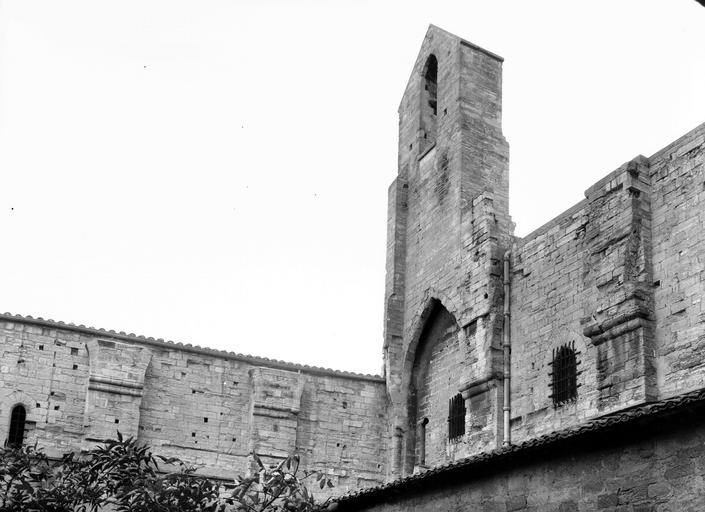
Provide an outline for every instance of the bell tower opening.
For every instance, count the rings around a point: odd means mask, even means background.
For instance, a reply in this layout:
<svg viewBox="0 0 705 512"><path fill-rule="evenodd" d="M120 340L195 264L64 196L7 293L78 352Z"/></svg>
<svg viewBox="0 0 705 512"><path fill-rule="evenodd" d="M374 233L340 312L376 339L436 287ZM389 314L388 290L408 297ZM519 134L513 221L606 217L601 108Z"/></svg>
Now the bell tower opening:
<svg viewBox="0 0 705 512"><path fill-rule="evenodd" d="M420 134L421 138L420 145L422 153L435 144L437 139L438 81L438 62L436 56L432 54L427 59L423 73L423 86L421 89L421 99L420 112L421 116L420 125Z"/></svg>

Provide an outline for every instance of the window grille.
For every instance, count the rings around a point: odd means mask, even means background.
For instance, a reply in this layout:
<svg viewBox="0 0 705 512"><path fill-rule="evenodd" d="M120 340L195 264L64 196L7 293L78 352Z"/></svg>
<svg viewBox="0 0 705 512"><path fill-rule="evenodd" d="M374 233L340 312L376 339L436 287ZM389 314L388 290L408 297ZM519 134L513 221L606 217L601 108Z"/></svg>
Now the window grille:
<svg viewBox="0 0 705 512"><path fill-rule="evenodd" d="M24 440L26 413L25 409L22 405L18 405L13 408L11 415L10 428L7 444L11 446L21 446Z"/></svg>
<svg viewBox="0 0 705 512"><path fill-rule="evenodd" d="M569 344L565 344L553 350L553 357L551 362L552 370L549 374L551 381L550 386L553 392L550 396L553 400L554 407L558 407L577 398L577 389L579 385L577 382L577 376L581 373L576 370L580 362L576 359L579 354L575 349L573 341Z"/></svg>
<svg viewBox="0 0 705 512"><path fill-rule="evenodd" d="M449 414L448 418L449 434L449 441L456 441L465 434L465 417L466 413L465 402L461 394L457 394L449 400Z"/></svg>

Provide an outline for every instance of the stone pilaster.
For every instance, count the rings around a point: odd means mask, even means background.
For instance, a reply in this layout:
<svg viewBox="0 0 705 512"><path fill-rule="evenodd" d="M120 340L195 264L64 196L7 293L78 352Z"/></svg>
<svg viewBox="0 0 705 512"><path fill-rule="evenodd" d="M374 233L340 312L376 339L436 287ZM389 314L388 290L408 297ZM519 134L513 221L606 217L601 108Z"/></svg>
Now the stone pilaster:
<svg viewBox="0 0 705 512"><path fill-rule="evenodd" d="M655 398L653 300L653 288L649 162L646 158L640 157L629 162L585 192L588 200L588 221L585 236L583 283L589 298L585 303L581 323L584 333L597 348L597 363L598 407L604 410L631 405Z"/></svg>
<svg viewBox="0 0 705 512"><path fill-rule="evenodd" d="M255 367L249 372L252 383L251 436L250 441L251 450L266 462L277 462L296 450L296 445L298 425L298 417L301 407L301 399L305 382L305 376L300 373L263 367Z"/></svg>
<svg viewBox="0 0 705 512"><path fill-rule="evenodd" d="M144 347L97 339L93 339L86 344L89 356L90 367L84 418L84 441L89 447L93 442L115 437L118 430L126 437L137 437L145 374L152 357L151 351Z"/></svg>

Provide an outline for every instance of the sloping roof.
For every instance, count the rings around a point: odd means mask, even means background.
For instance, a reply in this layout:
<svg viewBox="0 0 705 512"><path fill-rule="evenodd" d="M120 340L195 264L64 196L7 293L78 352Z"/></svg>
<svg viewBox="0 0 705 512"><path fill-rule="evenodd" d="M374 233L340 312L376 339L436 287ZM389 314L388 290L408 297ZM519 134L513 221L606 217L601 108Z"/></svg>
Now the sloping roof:
<svg viewBox="0 0 705 512"><path fill-rule="evenodd" d="M374 487L365 488L340 496L336 500L339 504L352 506L395 495L402 492L406 495L411 490L448 477L452 474L482 469L483 471L496 464L508 462L530 455L537 451L566 441L575 442L592 434L602 434L614 431L635 423L648 422L697 407L705 407L705 388L658 401L645 404L598 418L581 425L543 435L511 446L494 450L442 465L423 472Z"/></svg>
<svg viewBox="0 0 705 512"><path fill-rule="evenodd" d="M384 383L384 378L378 375L364 374L289 362L210 348L167 340L111 330L46 319L7 313L0 313L0 321L4 321L36 325L45 327L61 329L88 335L146 345L154 346L160 348L172 349L227 359L245 362L254 365L318 375L356 379Z"/></svg>

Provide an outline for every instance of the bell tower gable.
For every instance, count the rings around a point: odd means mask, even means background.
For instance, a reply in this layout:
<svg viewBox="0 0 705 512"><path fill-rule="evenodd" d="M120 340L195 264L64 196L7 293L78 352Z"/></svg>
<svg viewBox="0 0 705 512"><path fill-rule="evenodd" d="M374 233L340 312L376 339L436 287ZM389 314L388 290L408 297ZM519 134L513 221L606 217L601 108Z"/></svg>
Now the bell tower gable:
<svg viewBox="0 0 705 512"><path fill-rule="evenodd" d="M491 380L498 373L496 351L501 345L496 323L501 321L502 288L500 279L502 255L510 243L513 227L508 214L508 145L501 132L501 57L434 26L429 26L399 107L399 137L398 176L390 188L389 203L387 271L385 306L385 368L389 393L399 425L390 426L398 445L392 464L396 477L409 471L414 465L411 454L418 453L413 434L419 428L407 407L411 393L422 392L408 389L412 379L406 362L416 330L415 316L431 293L440 294L456 305L453 312L460 327L480 320L482 327L466 342L474 345L466 352L474 355L447 386L455 396L474 382ZM484 433L484 445L492 444L497 434L493 419L489 417ZM437 455L426 450L429 460L437 460ZM486 402L496 402L497 396L488 397ZM435 397L445 403L449 397ZM428 418L432 425L436 418Z"/></svg>

